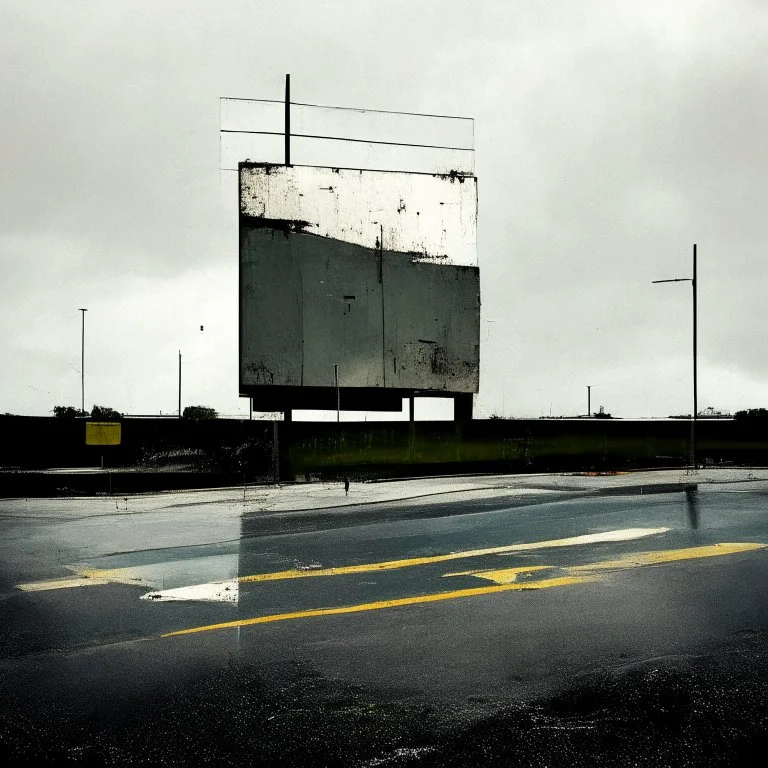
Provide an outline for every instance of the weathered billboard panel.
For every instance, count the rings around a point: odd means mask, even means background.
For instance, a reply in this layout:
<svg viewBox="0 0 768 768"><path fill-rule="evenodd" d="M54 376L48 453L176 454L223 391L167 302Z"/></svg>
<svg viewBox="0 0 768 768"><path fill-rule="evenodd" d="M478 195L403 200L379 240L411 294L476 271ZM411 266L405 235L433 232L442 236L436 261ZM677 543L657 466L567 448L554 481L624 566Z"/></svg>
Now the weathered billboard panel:
<svg viewBox="0 0 768 768"><path fill-rule="evenodd" d="M479 381L479 276L476 253L477 198L475 177L456 174L439 175L242 163L240 171L240 393L265 400L264 410L309 407L335 407L336 370L347 408L400 408L399 396L413 392L477 393Z"/></svg>

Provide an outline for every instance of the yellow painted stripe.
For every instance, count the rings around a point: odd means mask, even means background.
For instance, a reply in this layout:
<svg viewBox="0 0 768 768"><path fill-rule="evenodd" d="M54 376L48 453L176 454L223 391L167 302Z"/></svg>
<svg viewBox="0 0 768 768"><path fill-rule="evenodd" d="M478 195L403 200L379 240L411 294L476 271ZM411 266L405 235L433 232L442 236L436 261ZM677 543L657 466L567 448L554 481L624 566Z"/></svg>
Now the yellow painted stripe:
<svg viewBox="0 0 768 768"><path fill-rule="evenodd" d="M721 543L712 545L671 550L631 553L625 555L618 559L577 566L570 566L563 569L566 573L577 576L583 574L625 569L670 563L694 559L722 556L762 549L767 546L760 543ZM496 569L498 570L475 571L446 575L470 575L499 584L506 584L516 581L518 569Z"/></svg>
<svg viewBox="0 0 768 768"><path fill-rule="evenodd" d="M594 579L588 576L564 576L535 582L507 584L466 589L348 606L300 611L280 614L275 614L197 627L166 633L160 637L170 637L230 628L236 628L282 621L315 617L348 614L478 596L514 590L537 590L583 583Z"/></svg>
<svg viewBox="0 0 768 768"><path fill-rule="evenodd" d="M539 566L527 566L491 571L494 573L504 573L508 577L504 583L511 583L516 580L519 575L530 574L543 570L552 570L554 566L543 565ZM466 571L454 572L443 574L443 578L462 576L476 576L487 571L475 569Z"/></svg>
<svg viewBox="0 0 768 768"><path fill-rule="evenodd" d="M377 572L495 554L499 555L550 548L586 545L596 543L625 541L665 533L669 528L631 528L583 535L567 538L455 552L441 555L309 570L297 569L238 577L238 581L244 583ZM16 588L26 591L40 591L117 583L153 586L151 579L139 577L132 568L98 569L81 566L70 566L77 576L68 578L20 584Z"/></svg>
<svg viewBox="0 0 768 768"><path fill-rule="evenodd" d="M101 579L78 577L69 577L65 578L37 582L25 583L16 585L17 589L27 592L32 592L74 588L87 586L104 585L110 582L106 579Z"/></svg>
<svg viewBox="0 0 768 768"><path fill-rule="evenodd" d="M714 545L674 550L629 554L622 559L566 568L567 575L531 582L515 582L519 573L545 569L547 566L507 569L494 571L468 572L453 575L472 575L498 582L493 586L474 588L341 607L317 609L270 615L207 625L166 633L160 637L169 637L290 620L323 616L340 615L478 596L500 592L544 589L597 581L597 572L619 568L630 568L706 557L719 556L763 549L768 545L756 543L723 543Z"/></svg>
<svg viewBox="0 0 768 768"><path fill-rule="evenodd" d="M600 562L586 565L569 567L569 572L580 573L600 570L621 569L634 567L669 563L686 560L721 556L763 549L767 545L760 543L719 543L714 545L694 547L682 549L632 553L627 554L616 560Z"/></svg>
<svg viewBox="0 0 768 768"><path fill-rule="evenodd" d="M43 581L18 584L15 588L28 592L32 592L103 585L111 583L138 584L146 584L147 582L135 574L133 570L128 568L112 569L96 569L80 567L70 567L77 575L75 576Z"/></svg>
<svg viewBox="0 0 768 768"><path fill-rule="evenodd" d="M451 561L460 559L560 547L577 546L594 543L624 541L665 533L669 528L635 528L618 530L545 541L500 546L496 547L455 552L442 555L420 557L347 566L306 570L294 569L276 572L256 574L239 577L239 581L244 583L355 574L397 569Z"/></svg>
<svg viewBox="0 0 768 768"><path fill-rule="evenodd" d="M541 570L559 570L552 566L540 566L536 568L520 569L517 568L480 571L470 571L458 573L445 574L444 577L461 576L473 576L492 581L498 584L509 584L517 582L519 574L526 571L530 573ZM534 581L526 583L534 584L537 582Z"/></svg>

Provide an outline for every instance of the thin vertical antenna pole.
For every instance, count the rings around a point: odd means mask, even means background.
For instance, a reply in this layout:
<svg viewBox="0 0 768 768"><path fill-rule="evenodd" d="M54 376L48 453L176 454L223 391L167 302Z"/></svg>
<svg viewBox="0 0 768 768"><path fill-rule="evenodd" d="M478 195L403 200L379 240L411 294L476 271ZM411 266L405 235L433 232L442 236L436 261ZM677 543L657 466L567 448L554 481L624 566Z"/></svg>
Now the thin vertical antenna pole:
<svg viewBox="0 0 768 768"><path fill-rule="evenodd" d="M589 417L591 413L591 386L589 385L587 386L588 396L588 401L587 416Z"/></svg>
<svg viewBox="0 0 768 768"><path fill-rule="evenodd" d="M178 417L181 418L182 411L181 410L181 373L182 355L179 349L178 358Z"/></svg>
<svg viewBox="0 0 768 768"><path fill-rule="evenodd" d="M81 412L84 413L84 344L84 323L85 311L81 311L82 321L81 348Z"/></svg>
<svg viewBox="0 0 768 768"><path fill-rule="evenodd" d="M85 415L84 402L84 319L87 308L80 308L82 320L81 343L81 415Z"/></svg>
<svg viewBox="0 0 768 768"><path fill-rule="evenodd" d="M693 415L691 431L691 451L692 463L695 469L695 426L698 411L697 404L697 245L693 244L693 274L692 279L693 301Z"/></svg>
<svg viewBox="0 0 768 768"><path fill-rule="evenodd" d="M290 74L286 74L285 87L285 166L291 166L290 155L290 133L291 129L290 124Z"/></svg>

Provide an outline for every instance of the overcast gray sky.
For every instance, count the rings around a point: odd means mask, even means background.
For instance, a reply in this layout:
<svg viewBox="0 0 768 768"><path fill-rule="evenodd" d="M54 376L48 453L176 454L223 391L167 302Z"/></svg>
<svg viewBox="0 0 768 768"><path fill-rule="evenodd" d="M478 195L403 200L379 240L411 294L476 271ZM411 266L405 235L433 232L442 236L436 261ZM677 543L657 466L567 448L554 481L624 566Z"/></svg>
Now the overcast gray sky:
<svg viewBox="0 0 768 768"><path fill-rule="evenodd" d="M0 412L47 415L56 404L80 405L80 307L86 307L86 408L98 403L129 413L171 413L177 408L177 354L183 352L183 402L210 405L224 414L248 413L247 401L237 398L237 206L232 176L219 170L219 96L282 98L285 73L291 73L294 101L474 116L479 202L478 239L482 306L481 385L476 415L542 416L586 413L586 385L592 385L592 405L622 417L666 416L691 411L691 285L650 285L656 279L690 276L693 242L699 255L699 406L727 410L768 406L768 347L766 340L768 145L768 5L760 0L646 0L555 0L492 2L198 2L5 0L0 6L0 266Z"/></svg>

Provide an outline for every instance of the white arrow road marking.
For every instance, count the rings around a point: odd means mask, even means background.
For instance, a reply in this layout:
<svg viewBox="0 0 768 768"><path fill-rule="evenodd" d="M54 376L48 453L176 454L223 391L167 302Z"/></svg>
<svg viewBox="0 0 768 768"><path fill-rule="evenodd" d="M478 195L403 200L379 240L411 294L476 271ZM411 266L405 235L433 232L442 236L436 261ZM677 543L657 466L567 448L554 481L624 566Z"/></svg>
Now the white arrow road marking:
<svg viewBox="0 0 768 768"><path fill-rule="evenodd" d="M216 602L228 602L237 603L239 598L239 583L237 579L195 585L146 593L140 599L156 601L193 601Z"/></svg>

